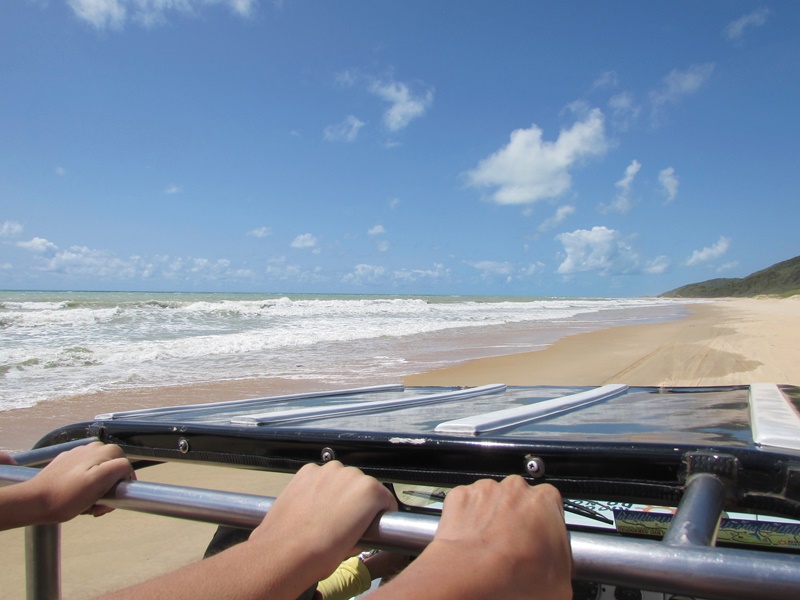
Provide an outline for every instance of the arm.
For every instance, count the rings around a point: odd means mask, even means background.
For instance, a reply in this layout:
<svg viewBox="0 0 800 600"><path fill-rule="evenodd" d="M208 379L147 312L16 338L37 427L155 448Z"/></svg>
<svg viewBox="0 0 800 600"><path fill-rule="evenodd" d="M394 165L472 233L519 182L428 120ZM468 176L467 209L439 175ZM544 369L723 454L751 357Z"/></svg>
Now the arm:
<svg viewBox="0 0 800 600"><path fill-rule="evenodd" d="M367 527L380 512L396 509L396 504L390 492L375 479L364 475L360 470L333 461L321 467L311 464L303 467L276 500L263 521L248 540L203 561L150 581L104 597L117 600L140 598L173 600L181 598L222 600L228 598L240 600L264 598L294 600L309 587L331 574L341 562L351 554Z"/></svg>
<svg viewBox="0 0 800 600"><path fill-rule="evenodd" d="M100 516L111 509L94 504L120 480L133 477L132 467L118 446L95 442L62 453L30 480L0 489L0 530L23 526L68 521L82 512ZM4 461L12 457L5 455Z"/></svg>
<svg viewBox="0 0 800 600"><path fill-rule="evenodd" d="M376 600L404 600L415 597L435 597L439 600L457 600L490 598L513 599L568 599L572 597L570 548L565 526L560 495L556 489L546 484L530 487L521 477L511 476L500 482L481 480L469 486L454 489L446 498L441 520L433 541L419 557L386 586L382 587L370 597Z"/></svg>

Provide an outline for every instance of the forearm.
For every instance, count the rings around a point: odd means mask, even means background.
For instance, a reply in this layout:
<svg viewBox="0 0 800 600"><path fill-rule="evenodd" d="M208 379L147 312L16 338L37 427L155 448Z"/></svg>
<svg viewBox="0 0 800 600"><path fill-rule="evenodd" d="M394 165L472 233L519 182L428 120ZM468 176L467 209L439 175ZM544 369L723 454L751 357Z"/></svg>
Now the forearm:
<svg viewBox="0 0 800 600"><path fill-rule="evenodd" d="M259 544L251 540L233 547L217 555L135 586L103 596L101 600L138 600L145 598L156 600L178 600L183 598L195 600L265 600L294 600L317 580L311 565L313 559L312 555L300 556L289 551L279 543L269 545Z"/></svg>
<svg viewBox="0 0 800 600"><path fill-rule="evenodd" d="M253 531L248 540L201 562L143 584L103 597L116 600L138 599L247 600L294 600L314 584L330 575L343 559L349 556L368 526L380 512L398 508L391 493L376 480L351 467L345 467L336 460L321 466L310 464L301 468L275 502L260 525Z"/></svg>
<svg viewBox="0 0 800 600"><path fill-rule="evenodd" d="M469 548L456 544L440 544L434 541L423 553L387 585L381 587L369 597L373 600L407 600L411 598L434 597L438 600L482 600L486 598L495 598L505 600L568 600L573 597L569 579L551 576L546 567L535 564L514 564L513 560L477 547ZM520 576L519 569L534 573L540 573L540 577L531 581L529 576Z"/></svg>
<svg viewBox="0 0 800 600"><path fill-rule="evenodd" d="M459 600L480 599L505 596L496 596L497 582L505 578L501 565L493 566L493 557L481 558L463 548L458 548L451 544L444 544L433 541L423 553L386 585L381 587L369 597L378 600L407 600L414 597L435 597L439 600Z"/></svg>
<svg viewBox="0 0 800 600"><path fill-rule="evenodd" d="M0 488L0 530L12 529L18 527L56 522L47 518L48 511L43 497L36 492L36 486L32 485L32 481L27 481Z"/></svg>

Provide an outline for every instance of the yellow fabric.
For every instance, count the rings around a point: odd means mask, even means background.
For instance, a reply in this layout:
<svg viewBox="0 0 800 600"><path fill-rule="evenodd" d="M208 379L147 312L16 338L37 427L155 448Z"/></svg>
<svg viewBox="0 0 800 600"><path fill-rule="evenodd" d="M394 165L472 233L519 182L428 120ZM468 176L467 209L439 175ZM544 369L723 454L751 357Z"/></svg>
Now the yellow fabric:
<svg viewBox="0 0 800 600"><path fill-rule="evenodd" d="M347 600L368 590L371 585L371 576L364 562L357 557L353 557L341 563L334 573L326 579L318 583L317 590L322 596L324 600Z"/></svg>

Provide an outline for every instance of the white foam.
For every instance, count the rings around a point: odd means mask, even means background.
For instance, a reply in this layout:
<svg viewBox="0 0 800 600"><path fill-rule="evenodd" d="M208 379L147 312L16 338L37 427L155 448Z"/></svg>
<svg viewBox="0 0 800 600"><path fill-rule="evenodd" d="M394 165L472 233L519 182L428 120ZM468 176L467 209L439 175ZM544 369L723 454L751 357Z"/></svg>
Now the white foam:
<svg viewBox="0 0 800 600"><path fill-rule="evenodd" d="M253 377L320 378L338 382L359 383L367 379L387 381L440 365L442 360L452 360L453 350L462 358L498 351L518 351L542 346L535 334L540 324L598 324L610 310L675 305L674 301L655 299L562 299L478 301L470 298L283 297L273 296L197 294L77 294L0 292L0 409L25 406L71 394L108 389L122 389ZM533 332L509 344L499 345L478 332L492 333L502 329L504 336L515 328ZM483 348L473 351L471 347L479 337Z"/></svg>

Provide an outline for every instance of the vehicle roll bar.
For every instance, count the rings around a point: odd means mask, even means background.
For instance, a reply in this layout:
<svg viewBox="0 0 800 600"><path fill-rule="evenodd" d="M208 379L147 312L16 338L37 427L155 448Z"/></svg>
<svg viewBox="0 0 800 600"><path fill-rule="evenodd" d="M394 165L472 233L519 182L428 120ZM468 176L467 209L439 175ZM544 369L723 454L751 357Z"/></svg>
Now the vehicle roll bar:
<svg viewBox="0 0 800 600"><path fill-rule="evenodd" d="M800 555L711 546L721 510L720 487L714 475L704 474L690 480L683 500L663 541L624 537L614 534L570 532L574 578L647 590L683 594L700 598L727 600L780 600L800 597ZM238 527L254 527L260 523L275 499L267 497L136 481L124 481L116 485L103 499L103 504L117 508ZM27 595L29 599L59 600L60 596L60 527L55 525L29 527L26 533ZM361 541L362 546L418 554L433 539L438 523L438 516L390 511L380 516L371 524ZM22 482L34 477L38 470L29 467L0 465L0 486ZM65 448L60 445L47 448L53 456ZM16 456L24 459L25 453Z"/></svg>

